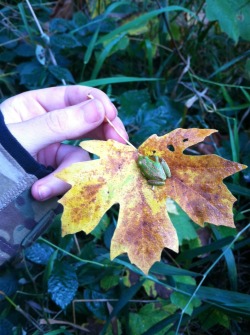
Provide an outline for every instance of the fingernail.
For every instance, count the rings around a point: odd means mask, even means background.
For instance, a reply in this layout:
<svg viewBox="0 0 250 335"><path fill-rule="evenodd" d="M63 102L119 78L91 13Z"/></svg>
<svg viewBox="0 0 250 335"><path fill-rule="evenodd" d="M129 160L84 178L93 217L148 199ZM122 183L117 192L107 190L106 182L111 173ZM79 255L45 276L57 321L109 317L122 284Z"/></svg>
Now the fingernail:
<svg viewBox="0 0 250 335"><path fill-rule="evenodd" d="M94 123L98 121L102 118L103 118L104 112L104 110L102 104L98 101L96 100L92 100L88 102L88 104L92 104L91 108L86 108L84 116L85 121L88 123ZM93 105L94 103L95 105L94 107Z"/></svg>
<svg viewBox="0 0 250 335"><path fill-rule="evenodd" d="M49 187L42 185L44 186L40 186L38 189L38 193L41 201L42 200L48 200L46 199L50 198L51 194L51 189Z"/></svg>

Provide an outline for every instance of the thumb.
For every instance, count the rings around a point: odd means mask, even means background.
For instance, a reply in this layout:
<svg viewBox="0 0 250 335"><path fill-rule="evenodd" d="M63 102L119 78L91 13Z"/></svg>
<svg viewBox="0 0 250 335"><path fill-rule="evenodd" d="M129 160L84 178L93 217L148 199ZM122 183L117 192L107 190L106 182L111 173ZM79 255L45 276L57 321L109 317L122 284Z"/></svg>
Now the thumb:
<svg viewBox="0 0 250 335"><path fill-rule="evenodd" d="M39 151L50 144L63 141L67 139L81 138L85 134L99 126L103 122L105 115L105 109L101 102L95 98L82 103L62 109L53 111L47 113L20 123L6 124L13 135L31 155L35 155Z"/></svg>

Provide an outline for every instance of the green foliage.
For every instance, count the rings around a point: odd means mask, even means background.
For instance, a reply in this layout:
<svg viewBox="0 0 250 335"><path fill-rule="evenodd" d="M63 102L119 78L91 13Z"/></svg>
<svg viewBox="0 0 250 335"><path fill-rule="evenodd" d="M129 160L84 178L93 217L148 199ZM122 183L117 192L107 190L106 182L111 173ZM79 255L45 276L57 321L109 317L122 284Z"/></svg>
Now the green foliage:
<svg viewBox="0 0 250 335"><path fill-rule="evenodd" d="M249 29L250 21L250 2L243 0L238 1L232 0L206 0L207 5L206 10L206 14L208 19L212 21L214 20L218 20L220 24L222 30L227 33L229 37L233 38L237 43L240 37L246 40L250 41L250 33Z"/></svg>
<svg viewBox="0 0 250 335"><path fill-rule="evenodd" d="M140 335L147 331L150 327L164 319L176 311L176 306L169 304L164 304L164 302L159 302L157 303L153 303L143 306L139 311L135 313L131 312L129 316L129 320L130 334L133 335ZM167 332L170 327L170 325L161 330L158 334L163 335Z"/></svg>
<svg viewBox="0 0 250 335"><path fill-rule="evenodd" d="M60 262L56 261L54 264L52 272L48 280L48 291L51 295L53 301L59 306L63 309L72 301L74 297L78 287L78 282L76 273L73 267L65 261Z"/></svg>
<svg viewBox="0 0 250 335"><path fill-rule="evenodd" d="M1 271L0 284L1 289L1 293L7 295L13 295L16 291L18 288L18 284L17 279L13 272L5 271ZM0 295L0 301L4 300L4 295Z"/></svg>
<svg viewBox="0 0 250 335"><path fill-rule="evenodd" d="M188 304L189 300L188 296L180 292L175 291L171 293L170 299L173 305L174 305L183 310L186 307L185 313L189 314L191 316L193 312L193 309L198 307L201 305L201 301L197 298L195 296L189 305ZM195 281L193 278L186 276L177 276L172 278L176 279L175 280L177 285L179 284L177 283L183 283L191 285L195 285Z"/></svg>
<svg viewBox="0 0 250 335"><path fill-rule="evenodd" d="M250 103L249 80L250 66L248 45L249 37L249 1L216 0L198 1L160 1L92 1L74 2L74 6L54 15L55 1L30 1L46 35L41 35L25 2L3 1L1 9L0 50L0 100L27 90L65 84L77 84L95 86L105 91L116 105L130 135L130 140L137 146L153 133L160 135L179 127L217 128L221 134L207 140L205 144L193 148L185 153L191 155L213 153L250 165L249 118ZM242 174L226 180L226 184L238 199L234 209L236 229L229 229L207 225L203 228L197 227L175 203L168 202L168 209L177 231L181 247L178 255L165 250L162 254L162 262L156 263L148 276L143 275L124 255L110 262L109 257L110 242L116 225L118 208L114 207L105 215L92 235L86 236L82 233L61 238L60 217L56 219L44 236L25 251L25 259L1 268L0 287L0 333L5 335L12 334L85 334L87 328L90 334L200 334L248 334L250 321L249 270L249 217L249 197L250 169L246 169Z"/></svg>
<svg viewBox="0 0 250 335"><path fill-rule="evenodd" d="M173 224L177 232L179 243L180 245L184 245L187 242L191 241L192 245L194 245L194 240L196 240L198 245L200 244L200 240L196 231L197 227L188 216L173 200L169 199L167 201L167 209L170 216L171 221Z"/></svg>
<svg viewBox="0 0 250 335"><path fill-rule="evenodd" d="M44 243L35 242L34 244L27 248L26 247L25 254L26 258L35 263L38 264L46 265L48 262L51 256L54 252L54 249L48 245Z"/></svg>
<svg viewBox="0 0 250 335"><path fill-rule="evenodd" d="M7 320L1 318L0 321L0 331L2 335L7 335L11 334L13 326L13 324Z"/></svg>

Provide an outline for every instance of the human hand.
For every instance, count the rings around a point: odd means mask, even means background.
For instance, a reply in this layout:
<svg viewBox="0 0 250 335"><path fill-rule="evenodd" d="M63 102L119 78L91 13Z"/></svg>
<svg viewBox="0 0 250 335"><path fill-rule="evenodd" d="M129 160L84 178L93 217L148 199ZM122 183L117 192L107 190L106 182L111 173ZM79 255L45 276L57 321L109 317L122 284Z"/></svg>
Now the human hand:
<svg viewBox="0 0 250 335"><path fill-rule="evenodd" d="M40 200L45 200L64 193L71 187L68 184L54 177L54 173L76 162L89 160L89 154L81 148L63 144L60 141L85 138L84 137L104 140L109 139L113 139L123 143L124 141L105 120L105 115L127 140L128 136L121 121L117 116L117 110L105 93L97 89L88 86L63 86L31 91L20 94L4 101L0 106L0 108L4 116L5 122L10 131L23 147L41 164L54 167L55 171L47 176L35 182L32 187L32 194L35 199ZM94 99L89 99L87 94L91 94Z"/></svg>

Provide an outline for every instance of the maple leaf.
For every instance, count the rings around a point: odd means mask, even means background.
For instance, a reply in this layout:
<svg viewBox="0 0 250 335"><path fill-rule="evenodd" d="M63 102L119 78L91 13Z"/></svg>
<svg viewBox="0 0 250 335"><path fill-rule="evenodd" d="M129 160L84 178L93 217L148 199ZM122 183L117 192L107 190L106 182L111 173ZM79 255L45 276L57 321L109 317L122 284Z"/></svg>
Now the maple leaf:
<svg viewBox="0 0 250 335"><path fill-rule="evenodd" d="M62 219L62 235L78 232L82 230L86 233L91 233L107 210L113 205L118 203L120 206L118 222L111 243L111 260L126 251L131 262L135 264L146 274L154 262L160 260L162 249L166 247L178 252L178 237L166 210L166 199L169 197L176 201L195 223L202 225L207 222L217 225L234 226L232 208L235 199L221 180L247 167L244 165L226 160L216 155L190 156L183 153L185 149L202 141L217 130L185 129L177 129L161 137L153 135L144 142L138 149L120 143L113 140L103 141L94 140L81 142L81 147L86 150L99 156L99 159L81 163L76 163L58 173L56 176L73 186L60 201L64 207ZM140 154L147 156L155 155L161 157L168 163L172 175L163 186L151 187L142 175L136 163Z"/></svg>

